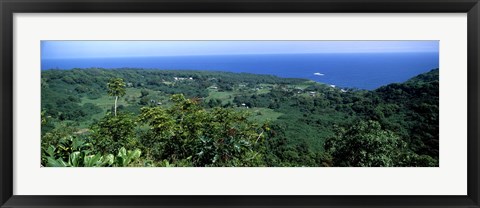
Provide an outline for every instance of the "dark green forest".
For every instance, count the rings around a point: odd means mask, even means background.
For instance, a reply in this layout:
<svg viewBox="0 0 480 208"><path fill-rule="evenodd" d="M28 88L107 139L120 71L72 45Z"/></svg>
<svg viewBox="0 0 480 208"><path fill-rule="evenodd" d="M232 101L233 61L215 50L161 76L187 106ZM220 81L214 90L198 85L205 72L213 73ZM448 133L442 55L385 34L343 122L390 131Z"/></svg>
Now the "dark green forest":
<svg viewBox="0 0 480 208"><path fill-rule="evenodd" d="M152 70L125 68L116 69L89 68L66 70L45 70L41 72L42 126L42 165L46 167L367 167L434 167L439 165L439 70L435 69L412 78L402 83L394 83L372 90L340 88L304 79L282 78L270 75L206 71L170 70Z"/></svg>

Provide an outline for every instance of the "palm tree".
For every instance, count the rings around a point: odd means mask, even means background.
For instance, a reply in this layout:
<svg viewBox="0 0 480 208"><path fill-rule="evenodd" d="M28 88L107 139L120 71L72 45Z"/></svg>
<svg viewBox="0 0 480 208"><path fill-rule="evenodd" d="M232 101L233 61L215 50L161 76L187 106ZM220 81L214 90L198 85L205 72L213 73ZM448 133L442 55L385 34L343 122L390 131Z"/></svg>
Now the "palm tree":
<svg viewBox="0 0 480 208"><path fill-rule="evenodd" d="M112 78L108 83L108 94L111 96L115 96L115 102L114 111L114 115L117 116L117 104L118 98L124 96L126 93L125 89L126 85L122 78Z"/></svg>

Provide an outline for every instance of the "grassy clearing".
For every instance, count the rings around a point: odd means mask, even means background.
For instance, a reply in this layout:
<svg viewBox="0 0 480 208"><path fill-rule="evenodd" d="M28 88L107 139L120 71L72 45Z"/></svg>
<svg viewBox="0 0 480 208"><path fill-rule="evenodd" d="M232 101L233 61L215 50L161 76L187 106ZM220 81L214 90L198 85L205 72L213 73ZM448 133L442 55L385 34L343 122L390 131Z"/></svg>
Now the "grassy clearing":
<svg viewBox="0 0 480 208"><path fill-rule="evenodd" d="M84 97L81 98L81 104L91 103L94 104L102 109L103 110L99 113L92 115L91 119L87 120L89 121L80 122L80 128L86 128L95 120L99 120L103 117L104 117L106 113L114 104L114 97L109 96L105 94L105 95L99 98L95 99L91 99ZM123 104L127 104L124 100L120 98L118 102L119 105Z"/></svg>
<svg viewBox="0 0 480 208"><path fill-rule="evenodd" d="M259 89L256 93L257 94L266 94L270 92L271 92L271 88L275 85L269 84L259 84L260 88Z"/></svg>
<svg viewBox="0 0 480 208"><path fill-rule="evenodd" d="M225 104L229 102L233 102L233 98L235 97L235 93L230 91L221 91L221 92L215 89L209 89L209 95L206 99L207 101L211 99L218 99L222 100L222 104Z"/></svg>
<svg viewBox="0 0 480 208"><path fill-rule="evenodd" d="M115 101L115 97L110 96L109 97L105 91L105 94L99 98L95 99L90 99L86 97L82 97L81 100L81 105L88 103L90 103L94 104L102 109L102 112L92 115L91 119L88 121L82 122L80 123L80 127L84 128L89 126L93 120L98 120L104 117L107 111L111 109L113 106ZM141 89L135 88L126 88L126 95L129 96L136 97L140 97L141 93ZM118 106L122 105L125 106L129 106L130 104L124 100L125 97L120 97L117 102ZM150 93L154 93L156 91L148 90Z"/></svg>
<svg viewBox="0 0 480 208"><path fill-rule="evenodd" d="M115 98L110 96L106 94L97 99L90 99L86 97L81 97L81 104L90 103L94 104L98 106L102 109L102 112L97 114L92 115L92 117L89 122L81 122L79 127L86 128L90 125L92 120L98 120L104 117L107 111L111 109L114 104ZM252 119L260 122L273 121L277 120L284 113L275 112L274 110L267 108L237 108L240 110L246 110L251 112ZM235 91L219 91L216 89L209 89L209 96L205 99L207 102L211 99L218 99L222 100L222 104L226 104L229 102L233 102L233 98L235 97L236 93ZM138 101L141 94L141 88L127 88L126 91L127 98L136 98ZM158 91L146 89L149 93L149 95L155 95L155 99L162 100L168 99L164 96L160 96ZM270 92L270 85L266 85L257 91L257 94L261 94ZM118 105L129 106L130 104L126 101L124 96L118 99ZM170 103L165 102L163 106L168 107Z"/></svg>
<svg viewBox="0 0 480 208"><path fill-rule="evenodd" d="M238 109L246 110L250 112L253 120L260 122L273 121L277 120L283 113L277 112L272 109L266 108L240 108Z"/></svg>
<svg viewBox="0 0 480 208"><path fill-rule="evenodd" d="M314 81L307 81L305 82L304 82L300 84L292 85L294 87L299 88L303 90L308 87L314 85L319 84Z"/></svg>
<svg viewBox="0 0 480 208"><path fill-rule="evenodd" d="M84 97L81 98L81 104L91 103L96 105L103 109L101 110L106 110L113 106L115 98L107 95L105 95L101 97L96 99L91 99ZM120 99L119 98L118 103L121 104L126 103L124 100Z"/></svg>
<svg viewBox="0 0 480 208"><path fill-rule="evenodd" d="M257 94L266 94L271 92L272 91L268 88L263 88L259 89L256 93Z"/></svg>
<svg viewBox="0 0 480 208"><path fill-rule="evenodd" d="M81 104L90 103L94 104L100 107L104 110L107 110L111 108L114 104L115 98L111 96L109 96L105 93L103 96L97 99L90 99L86 97L82 97L81 100ZM126 88L126 96L129 97L139 98L141 95L141 90L143 89L135 88ZM129 106L129 103L125 101L125 96L119 98L117 104L118 102L118 106L122 105L125 106ZM153 95L157 94L157 91L146 89L149 93Z"/></svg>

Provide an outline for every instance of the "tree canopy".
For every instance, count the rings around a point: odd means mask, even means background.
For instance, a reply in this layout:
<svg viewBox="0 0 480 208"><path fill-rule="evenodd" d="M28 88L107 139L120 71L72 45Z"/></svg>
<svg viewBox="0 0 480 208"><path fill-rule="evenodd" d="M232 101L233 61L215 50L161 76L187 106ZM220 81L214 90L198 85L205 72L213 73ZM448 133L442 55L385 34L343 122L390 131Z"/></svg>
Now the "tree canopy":
<svg viewBox="0 0 480 208"><path fill-rule="evenodd" d="M404 83L393 83L374 90L366 90L335 87L302 79L281 78L269 75L205 71L170 70L116 69L93 69L47 70L42 72L42 164L69 166L91 164L102 166L118 166L125 163L111 163L111 155L116 156L123 147L127 153L141 151L141 156L124 165L133 166L253 166L294 167L305 166L439 166L439 70L435 69L414 77ZM83 158L81 163L71 161L71 157ZM87 156L97 161L84 163ZM78 149L77 140L86 145ZM116 103L112 109L112 98Z"/></svg>

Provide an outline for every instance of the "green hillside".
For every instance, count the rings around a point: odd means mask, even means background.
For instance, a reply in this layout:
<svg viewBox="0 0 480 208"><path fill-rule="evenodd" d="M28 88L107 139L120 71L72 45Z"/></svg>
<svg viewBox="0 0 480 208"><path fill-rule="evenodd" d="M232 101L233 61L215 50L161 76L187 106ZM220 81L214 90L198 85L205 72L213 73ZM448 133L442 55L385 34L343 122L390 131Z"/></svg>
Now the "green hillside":
<svg viewBox="0 0 480 208"><path fill-rule="evenodd" d="M42 71L42 165L47 166L86 166L86 162L71 161L73 157L93 158L90 166L310 166L438 166L438 140L439 70L435 69L412 78L405 82L387 85L371 91L354 89L343 89L303 79L282 78L270 75L206 71L123 69L112 70L91 68L83 69ZM118 97L117 106L118 116L113 115L116 97L108 94L108 84L115 78L120 80L126 94ZM120 159L126 163L116 163L119 154L131 160ZM120 154L122 147L126 149L124 154Z"/></svg>

